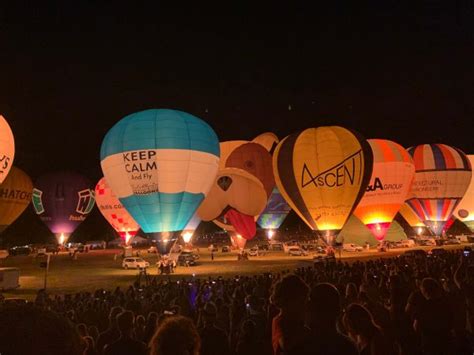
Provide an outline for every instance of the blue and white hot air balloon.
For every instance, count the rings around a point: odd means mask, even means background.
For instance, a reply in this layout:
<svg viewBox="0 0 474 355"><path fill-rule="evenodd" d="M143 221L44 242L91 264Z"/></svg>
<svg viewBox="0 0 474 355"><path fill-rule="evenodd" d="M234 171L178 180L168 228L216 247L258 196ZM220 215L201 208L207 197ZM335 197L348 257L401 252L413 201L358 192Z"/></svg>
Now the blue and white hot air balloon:
<svg viewBox="0 0 474 355"><path fill-rule="evenodd" d="M128 115L113 126L106 135L101 145L101 166L105 177L110 186L123 205L145 232L156 240L158 248L162 254L168 253L180 233L184 229L212 186L218 170L220 153L217 135L209 125L197 117L181 111L166 109L151 109Z"/></svg>

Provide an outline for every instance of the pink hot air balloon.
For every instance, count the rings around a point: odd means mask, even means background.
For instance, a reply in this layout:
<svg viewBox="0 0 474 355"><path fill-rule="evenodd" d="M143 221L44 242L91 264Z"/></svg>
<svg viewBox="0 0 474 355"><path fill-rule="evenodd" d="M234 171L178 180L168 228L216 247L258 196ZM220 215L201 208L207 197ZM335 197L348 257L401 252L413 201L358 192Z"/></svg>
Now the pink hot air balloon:
<svg viewBox="0 0 474 355"><path fill-rule="evenodd" d="M125 243L128 246L138 231L140 227L123 206L109 186L104 177L97 183L95 190L96 203L100 211L104 217L117 232Z"/></svg>

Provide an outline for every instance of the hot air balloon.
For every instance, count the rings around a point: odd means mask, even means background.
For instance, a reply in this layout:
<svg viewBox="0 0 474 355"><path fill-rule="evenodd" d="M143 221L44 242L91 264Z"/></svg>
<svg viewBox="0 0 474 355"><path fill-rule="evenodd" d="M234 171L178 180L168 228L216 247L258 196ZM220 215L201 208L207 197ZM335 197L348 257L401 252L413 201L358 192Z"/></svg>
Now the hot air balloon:
<svg viewBox="0 0 474 355"><path fill-rule="evenodd" d="M20 216L29 204L31 201L33 186L31 179L27 174L17 167L13 166L10 171L7 177L0 186L0 233L2 232Z"/></svg>
<svg viewBox="0 0 474 355"><path fill-rule="evenodd" d="M410 226L417 235L420 236L424 234L427 234L427 228L425 224L424 224L413 210L408 203L404 203L406 204L403 204L399 212L400 214Z"/></svg>
<svg viewBox="0 0 474 355"><path fill-rule="evenodd" d="M455 217L462 221L474 234L474 177L472 177L468 188L464 195L464 196L459 204L455 209L455 214L454 212ZM474 165L474 155L467 155L472 168Z"/></svg>
<svg viewBox="0 0 474 355"><path fill-rule="evenodd" d="M271 155L263 145L254 142L238 141L221 142L221 160L218 174L209 194L198 209L198 216L205 221L213 220L216 224L228 231L234 231L246 239L252 239L256 233L255 217L263 211L274 186Z"/></svg>
<svg viewBox="0 0 474 355"><path fill-rule="evenodd" d="M414 161L416 170L414 179L411 190L415 198L408 200L408 203L425 225L431 229L436 236L440 236L446 222L451 216L468 188L472 174L470 162L464 153L458 149L444 144L426 144L408 149Z"/></svg>
<svg viewBox="0 0 474 355"><path fill-rule="evenodd" d="M6 178L12 166L14 158L15 150L14 137L10 127L8 123L2 115L0 115L0 183L2 183Z"/></svg>
<svg viewBox="0 0 474 355"><path fill-rule="evenodd" d="M66 243L71 234L93 209L95 201L94 192L88 179L82 175L72 172L54 172L42 176L38 178L34 185L32 197L33 206L36 213L56 237L59 244Z"/></svg>
<svg viewBox="0 0 474 355"><path fill-rule="evenodd" d="M312 230L319 230L326 238L327 242L332 243L366 190L372 171L372 154L369 144L360 136L343 127L334 126L328 127L310 128L287 137L278 144L273 157L273 166L276 184L280 192L291 207Z"/></svg>
<svg viewBox="0 0 474 355"><path fill-rule="evenodd" d="M282 195L280 193L277 187L275 187L272 192L268 201L267 205L265 209L260 215L257 220L257 224L261 227L267 230L267 235L270 239L273 237L274 231L279 228L291 210L290 206L286 202Z"/></svg>
<svg viewBox="0 0 474 355"><path fill-rule="evenodd" d="M101 165L105 178L122 204L140 226L142 230L157 241L157 248L163 254L167 254L207 194L215 179L219 163L219 143L216 134L208 124L196 117L184 112L166 109L152 109L135 113L125 117L113 126L105 136L101 149Z"/></svg>
<svg viewBox="0 0 474 355"><path fill-rule="evenodd" d="M190 243L191 239L193 236L195 231L199 225L201 221L201 220L196 212L190 220L182 232L182 236L184 241L186 244Z"/></svg>
<svg viewBox="0 0 474 355"><path fill-rule="evenodd" d="M377 240L382 241L389 228L392 221L401 207L404 203L409 193L415 170L414 164L409 154L403 147L396 143L388 140L374 139L368 139L370 145L373 153L373 169L370 182L362 198L354 211L354 215L370 230Z"/></svg>
<svg viewBox="0 0 474 355"><path fill-rule="evenodd" d="M95 188L95 193L96 203L100 211L104 217L115 230L127 246L131 243L133 238L137 233L140 227L126 210L112 191L104 177L100 179Z"/></svg>

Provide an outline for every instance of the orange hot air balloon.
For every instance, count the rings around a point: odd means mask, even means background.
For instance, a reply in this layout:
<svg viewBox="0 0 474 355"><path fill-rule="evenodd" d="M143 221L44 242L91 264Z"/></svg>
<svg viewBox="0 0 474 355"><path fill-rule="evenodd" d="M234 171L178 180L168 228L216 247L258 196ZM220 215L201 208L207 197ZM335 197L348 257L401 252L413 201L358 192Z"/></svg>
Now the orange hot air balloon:
<svg viewBox="0 0 474 355"><path fill-rule="evenodd" d="M14 137L11 129L8 123L2 115L0 115L0 183L2 183L6 178L12 166L14 158L15 152L15 148Z"/></svg>
<svg viewBox="0 0 474 355"><path fill-rule="evenodd" d="M370 182L361 200L353 213L371 232L375 237L379 241L383 240L394 218L407 198L415 172L414 164L409 154L403 147L396 143L388 140L374 139L368 139L370 145L373 153L373 170Z"/></svg>
<svg viewBox="0 0 474 355"><path fill-rule="evenodd" d="M125 243L126 245L130 245L131 241L138 231L140 227L123 206L111 189L104 177L97 183L95 190L96 203L100 211L104 217L117 232Z"/></svg>
<svg viewBox="0 0 474 355"><path fill-rule="evenodd" d="M427 233L428 229L425 225L420 219L410 206L410 205L406 203L404 204L403 204L399 212L400 214L418 236L422 235Z"/></svg>
<svg viewBox="0 0 474 355"><path fill-rule="evenodd" d="M32 182L29 176L20 169L13 166L10 171L7 177L0 186L0 233L4 230L18 218L28 206L31 201L33 186Z"/></svg>

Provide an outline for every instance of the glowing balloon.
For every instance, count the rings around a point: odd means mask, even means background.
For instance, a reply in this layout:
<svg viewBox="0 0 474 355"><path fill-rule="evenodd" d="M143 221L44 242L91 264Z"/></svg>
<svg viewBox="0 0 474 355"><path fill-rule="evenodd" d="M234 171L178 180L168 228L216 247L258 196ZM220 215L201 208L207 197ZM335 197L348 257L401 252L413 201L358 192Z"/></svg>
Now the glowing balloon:
<svg viewBox="0 0 474 355"><path fill-rule="evenodd" d="M265 209L260 215L257 220L257 224L261 227L265 229L278 229L281 225L287 216L291 209L277 188L275 187L272 192L268 201L267 205Z"/></svg>
<svg viewBox="0 0 474 355"><path fill-rule="evenodd" d="M441 144L425 144L412 148L408 149L415 163L415 167L416 171L411 190L415 198L408 200L408 203L425 225L431 229L435 235L440 236L446 222L451 216L468 188L472 174L470 162L464 153L456 148Z"/></svg>
<svg viewBox="0 0 474 355"><path fill-rule="evenodd" d="M230 232L229 234L230 236L231 242L234 247L242 250L243 248L244 250L247 240L247 239L241 236L241 235L234 232Z"/></svg>
<svg viewBox="0 0 474 355"><path fill-rule="evenodd" d="M416 234L421 235L427 227L425 225L420 219L410 206L408 203L405 203L401 208L399 212L400 214L415 232Z"/></svg>
<svg viewBox="0 0 474 355"><path fill-rule="evenodd" d="M201 220L197 214L196 212L189 221L188 223L182 232L182 236L185 243L189 243L195 231L199 225L201 221Z"/></svg>
<svg viewBox="0 0 474 355"><path fill-rule="evenodd" d="M415 170L414 164L410 156L404 148L398 144L389 140L371 139L367 141L370 145L373 153L373 170L370 182L362 198L354 211L354 215L370 230L377 240L383 240L389 228L392 221L401 207L405 202L409 193Z"/></svg>
<svg viewBox="0 0 474 355"><path fill-rule="evenodd" d="M7 177L0 186L0 233L16 220L24 211L31 201L33 186L31 179L27 174L17 167L13 166L10 171Z"/></svg>
<svg viewBox="0 0 474 355"><path fill-rule="evenodd" d="M126 210L112 191L104 177L99 180L96 186L95 191L96 203L100 211L104 217L119 235L126 245L130 245L134 236L135 236L140 228L139 226L133 218Z"/></svg>
<svg viewBox="0 0 474 355"><path fill-rule="evenodd" d="M311 229L325 231L325 235L332 238L340 231L355 207L360 200L368 184L372 171L372 153L369 145L362 137L341 126L311 128L289 136L279 143L272 158L276 184L280 192L291 207Z"/></svg>
<svg viewBox="0 0 474 355"><path fill-rule="evenodd" d="M15 149L14 138L12 131L8 123L2 115L0 115L0 184L4 181L8 174L12 166L14 158L15 153Z"/></svg>
<svg viewBox="0 0 474 355"><path fill-rule="evenodd" d="M219 144L216 134L208 124L196 117L181 111L162 109L154 109L135 113L125 117L113 126L104 138L101 149L101 166L108 183L126 209L138 223L143 231L157 240L159 249L162 254L168 253L181 232L185 227L207 194L215 179L219 163Z"/></svg>
<svg viewBox="0 0 474 355"><path fill-rule="evenodd" d="M455 209L455 214L454 212L455 217L462 221L474 234L474 177L472 176L469 186L464 196L459 204ZM474 155L467 155L471 165L471 167L474 166Z"/></svg>
<svg viewBox="0 0 474 355"><path fill-rule="evenodd" d="M234 231L247 239L253 238L256 232L255 217L263 211L274 186L271 155L263 146L257 143L240 141L221 142L222 159L215 183L207 197L198 209L199 217L205 221L215 220L216 224L228 231Z"/></svg>
<svg viewBox="0 0 474 355"><path fill-rule="evenodd" d="M33 191L32 200L35 212L57 238L59 244L64 244L68 239L70 235L87 216L92 211L95 201L94 192L88 179L81 175L73 172L56 172L43 175L35 182Z"/></svg>

